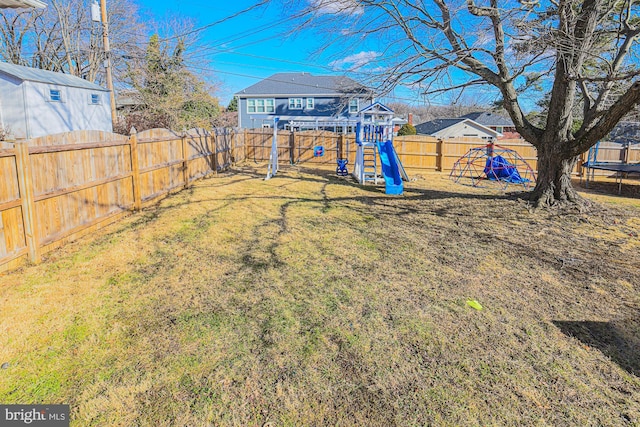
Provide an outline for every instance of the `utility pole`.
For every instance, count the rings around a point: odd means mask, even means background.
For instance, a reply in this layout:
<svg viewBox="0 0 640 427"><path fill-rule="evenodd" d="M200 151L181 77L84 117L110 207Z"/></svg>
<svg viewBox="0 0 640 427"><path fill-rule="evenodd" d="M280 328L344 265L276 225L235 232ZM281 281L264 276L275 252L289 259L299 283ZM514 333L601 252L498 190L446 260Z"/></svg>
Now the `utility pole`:
<svg viewBox="0 0 640 427"><path fill-rule="evenodd" d="M106 0L100 0L101 14L101 18L103 33L103 42L105 54L106 84L110 92L110 101L112 121L113 125L115 125L117 121L115 95L115 91L113 85L111 58L109 41L107 15Z"/></svg>

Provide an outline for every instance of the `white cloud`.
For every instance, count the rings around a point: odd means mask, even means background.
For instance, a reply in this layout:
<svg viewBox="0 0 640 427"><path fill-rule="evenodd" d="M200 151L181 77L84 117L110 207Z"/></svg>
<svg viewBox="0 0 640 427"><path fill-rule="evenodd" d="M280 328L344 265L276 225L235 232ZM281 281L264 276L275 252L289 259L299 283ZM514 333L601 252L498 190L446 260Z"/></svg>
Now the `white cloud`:
<svg viewBox="0 0 640 427"><path fill-rule="evenodd" d="M330 62L329 65L330 66L337 70L340 69L346 68L351 71L356 71L372 62L381 55L379 52L371 51L363 51L356 54L350 55L342 59Z"/></svg>
<svg viewBox="0 0 640 427"><path fill-rule="evenodd" d="M320 13L329 14L360 15L364 12L364 7L356 0L310 0L309 2L312 8Z"/></svg>

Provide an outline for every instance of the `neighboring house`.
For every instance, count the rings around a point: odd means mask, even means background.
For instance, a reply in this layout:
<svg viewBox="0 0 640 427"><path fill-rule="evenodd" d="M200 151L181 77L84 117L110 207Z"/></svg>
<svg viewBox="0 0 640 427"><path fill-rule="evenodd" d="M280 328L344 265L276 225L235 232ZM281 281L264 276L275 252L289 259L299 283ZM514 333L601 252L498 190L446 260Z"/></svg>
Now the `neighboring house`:
<svg viewBox="0 0 640 427"><path fill-rule="evenodd" d="M640 144L640 122L621 121L613 128L609 134L604 140L608 140L619 144L628 145Z"/></svg>
<svg viewBox="0 0 640 427"><path fill-rule="evenodd" d="M418 134L430 135L440 139L459 138L479 138L488 140L491 139L497 139L501 134L494 130L484 126L470 119L464 118L450 118L448 119L438 119L416 125L416 130Z"/></svg>
<svg viewBox="0 0 640 427"><path fill-rule="evenodd" d="M71 75L0 62L0 124L5 132L18 139L25 139L75 130L91 130L112 131L112 121L110 111L109 91L95 84Z"/></svg>
<svg viewBox="0 0 640 427"><path fill-rule="evenodd" d="M123 114L125 115L144 108L145 105L143 101L140 93L136 90L128 90L124 89L117 92L116 99L116 109L119 114Z"/></svg>
<svg viewBox="0 0 640 427"><path fill-rule="evenodd" d="M290 122L320 123L348 119L356 119L361 109L373 103L373 94L371 90L351 79L343 76L315 76L305 72L297 73L278 73L242 90L235 94L238 101L238 127L243 128L273 127L274 118L278 117L278 128L291 128Z"/></svg>
<svg viewBox="0 0 640 427"><path fill-rule="evenodd" d="M511 120L500 115L490 112L474 112L461 116L461 118L470 119L503 135L497 139L516 138L520 138L520 136Z"/></svg>

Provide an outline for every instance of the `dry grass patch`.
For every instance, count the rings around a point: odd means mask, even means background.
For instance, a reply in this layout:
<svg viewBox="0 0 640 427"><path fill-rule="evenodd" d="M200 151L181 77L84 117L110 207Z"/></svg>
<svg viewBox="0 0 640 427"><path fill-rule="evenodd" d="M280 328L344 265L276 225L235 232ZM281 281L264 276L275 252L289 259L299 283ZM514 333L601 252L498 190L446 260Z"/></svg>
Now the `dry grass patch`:
<svg viewBox="0 0 640 427"><path fill-rule="evenodd" d="M74 425L154 426L245 425L620 425L640 425L640 299L639 200L587 195L599 199L589 213L562 211L532 212L516 195L458 186L435 174L410 184L402 197L387 197L381 188L362 188L325 170L285 168L274 179L263 181L263 169L247 166L197 185L113 226L94 239L69 245L41 264L0 277L0 363L9 363L0 372L0 400L4 403L70 403ZM478 312L466 304L467 299L477 299L485 308Z"/></svg>

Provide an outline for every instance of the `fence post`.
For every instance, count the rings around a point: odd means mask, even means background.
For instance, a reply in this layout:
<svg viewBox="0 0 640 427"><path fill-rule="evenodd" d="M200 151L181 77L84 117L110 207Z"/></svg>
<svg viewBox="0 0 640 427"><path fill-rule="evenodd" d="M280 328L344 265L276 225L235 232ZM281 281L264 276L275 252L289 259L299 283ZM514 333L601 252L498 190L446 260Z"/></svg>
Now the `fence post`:
<svg viewBox="0 0 640 427"><path fill-rule="evenodd" d="M243 135L244 153L244 159L246 160L248 157L248 153L247 134L247 128L244 128L243 131Z"/></svg>
<svg viewBox="0 0 640 427"><path fill-rule="evenodd" d="M436 143L436 171L442 172L443 170L443 141L442 139L438 139Z"/></svg>
<svg viewBox="0 0 640 427"><path fill-rule="evenodd" d="M236 148L237 142L235 129L228 129L227 127L226 131L228 131L231 137L230 156L230 163L231 165L235 165L236 161Z"/></svg>
<svg viewBox="0 0 640 427"><path fill-rule="evenodd" d="M188 159L188 155L186 139L187 136L186 131L182 131L181 142L182 160L183 158L182 165L183 185L185 189L188 188L189 182Z"/></svg>
<svg viewBox="0 0 640 427"><path fill-rule="evenodd" d="M135 211L140 211L141 209L142 200L141 195L140 170L137 139L137 132L135 127L131 127L130 136L129 140L131 157L132 178L133 184L134 208Z"/></svg>
<svg viewBox="0 0 640 427"><path fill-rule="evenodd" d="M290 140L289 154L290 158L290 164L294 164L295 162L295 154L296 138L296 134L295 130L291 129Z"/></svg>
<svg viewBox="0 0 640 427"><path fill-rule="evenodd" d="M342 159L345 158L345 143L346 137L344 133L339 134L338 151L337 155L338 159Z"/></svg>
<svg viewBox="0 0 640 427"><path fill-rule="evenodd" d="M212 152L212 162L211 162L214 174L218 174L218 137L217 132L214 131L210 133L212 142L213 149Z"/></svg>
<svg viewBox="0 0 640 427"><path fill-rule="evenodd" d="M624 164L628 164L629 163L630 153L630 146L631 144L627 142L627 143L624 148L623 161Z"/></svg>
<svg viewBox="0 0 640 427"><path fill-rule="evenodd" d="M30 261L37 264L41 262L40 240L37 227L35 205L33 190L31 169L28 142L14 142L19 189L21 198L21 206L23 223L27 248Z"/></svg>

